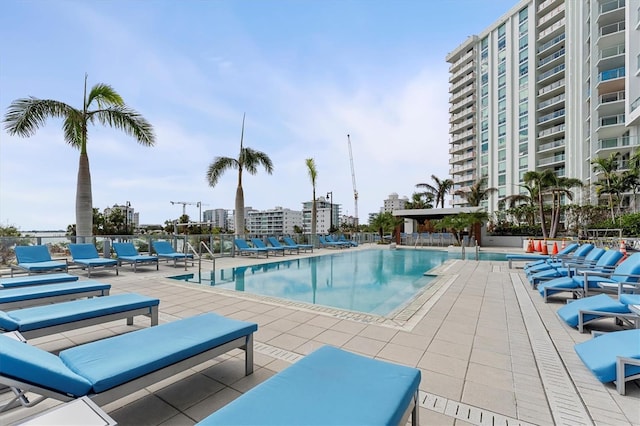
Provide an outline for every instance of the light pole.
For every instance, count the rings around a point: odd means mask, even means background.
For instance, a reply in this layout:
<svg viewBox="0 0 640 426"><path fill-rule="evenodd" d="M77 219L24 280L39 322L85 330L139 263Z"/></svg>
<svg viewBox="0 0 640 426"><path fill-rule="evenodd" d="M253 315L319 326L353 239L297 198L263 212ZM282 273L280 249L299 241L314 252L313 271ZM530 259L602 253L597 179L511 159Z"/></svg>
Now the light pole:
<svg viewBox="0 0 640 426"><path fill-rule="evenodd" d="M330 234L332 230L333 226L333 215L332 200L332 196L333 196L332 192L327 192L327 198L329 199L330 207L330 225L328 234Z"/></svg>
<svg viewBox="0 0 640 426"><path fill-rule="evenodd" d="M202 221L202 203L200 200L198 203L197 201L197 206L199 209L199 226L201 225Z"/></svg>
<svg viewBox="0 0 640 426"><path fill-rule="evenodd" d="M131 205L132 204L128 201L126 201L125 221L125 234L128 234L128 225L129 209Z"/></svg>

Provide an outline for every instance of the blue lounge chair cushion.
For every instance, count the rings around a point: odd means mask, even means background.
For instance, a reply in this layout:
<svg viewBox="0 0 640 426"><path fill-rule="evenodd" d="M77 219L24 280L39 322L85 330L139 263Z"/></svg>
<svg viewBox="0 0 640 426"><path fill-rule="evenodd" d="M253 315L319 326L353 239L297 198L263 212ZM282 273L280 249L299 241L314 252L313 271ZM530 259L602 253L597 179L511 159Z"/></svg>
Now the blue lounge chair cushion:
<svg viewBox="0 0 640 426"><path fill-rule="evenodd" d="M626 305L640 305L640 294L629 294L625 293L620 295L619 300L622 303Z"/></svg>
<svg viewBox="0 0 640 426"><path fill-rule="evenodd" d="M84 396L91 390L91 383L86 379L78 375L69 369L60 358L51 353L0 334L0 375L16 379L72 396Z"/></svg>
<svg viewBox="0 0 640 426"><path fill-rule="evenodd" d="M636 359L640 359L640 329L633 329L608 333L584 342L575 345L574 349L585 365L596 377L601 383L608 383L616 380L616 360L618 356L626 357ZM625 372L625 377L631 376L640 373L640 366L627 366Z"/></svg>
<svg viewBox="0 0 640 426"><path fill-rule="evenodd" d="M27 262L19 263L18 266L26 270L33 272L40 272L52 270L62 269L66 269L66 263L61 262L57 261L44 261L40 262L34 263Z"/></svg>
<svg viewBox="0 0 640 426"><path fill-rule="evenodd" d="M231 319L211 313L208 313L125 334L71 348L60 352L59 357L72 371L85 378L91 383L93 392L99 393L124 383L198 354L234 339L249 335L257 330L257 324Z"/></svg>
<svg viewBox="0 0 640 426"><path fill-rule="evenodd" d="M159 257L162 257L174 259L193 258L193 254L188 254L176 252L168 241L153 241L152 244L153 248L156 252Z"/></svg>
<svg viewBox="0 0 640 426"><path fill-rule="evenodd" d="M617 313L626 313L630 312L628 306L604 294L599 294L574 301L563 306L557 310L557 315L572 327L577 327L579 320L579 311L584 310ZM583 320L588 321L598 317L595 315L585 315Z"/></svg>
<svg viewBox="0 0 640 426"><path fill-rule="evenodd" d="M293 246L298 247L304 249L309 249L313 248L313 245L309 244L299 244L294 241L291 237L283 237L284 242L290 246Z"/></svg>
<svg viewBox="0 0 640 426"><path fill-rule="evenodd" d="M19 287L7 289L0 291L0 304L26 300L31 300L40 298L74 294L81 292L100 290L107 291L112 287L108 284L105 284L94 281L82 281L80 282L66 282L42 285L37 286Z"/></svg>
<svg viewBox="0 0 640 426"><path fill-rule="evenodd" d="M16 287L20 287L32 285L56 283L63 282L77 281L79 277L64 273L59 273L55 274L50 274L34 276L26 276L6 278L0 278L0 288L4 288L6 289Z"/></svg>
<svg viewBox="0 0 640 426"><path fill-rule="evenodd" d="M109 296L65 302L27 308L9 312L0 311L0 328L7 331L26 331L49 327L57 325L111 314L135 309L155 306L159 305L159 300L132 293Z"/></svg>
<svg viewBox="0 0 640 426"><path fill-rule="evenodd" d="M419 385L421 373L416 369L369 358L329 346L324 346L249 391L203 420L199 425L278 425L297 424L320 425L384 425L399 424Z"/></svg>
<svg viewBox="0 0 640 426"><path fill-rule="evenodd" d="M117 260L113 259L100 257L99 253L94 245L90 243L83 243L79 244L70 244L69 247L74 263L86 266L91 266L95 267L102 266L113 266L117 265Z"/></svg>
<svg viewBox="0 0 640 426"><path fill-rule="evenodd" d="M16 257L18 263L23 264L35 263L51 261L51 257L47 247L43 245L36 245L34 246L16 246L14 250Z"/></svg>

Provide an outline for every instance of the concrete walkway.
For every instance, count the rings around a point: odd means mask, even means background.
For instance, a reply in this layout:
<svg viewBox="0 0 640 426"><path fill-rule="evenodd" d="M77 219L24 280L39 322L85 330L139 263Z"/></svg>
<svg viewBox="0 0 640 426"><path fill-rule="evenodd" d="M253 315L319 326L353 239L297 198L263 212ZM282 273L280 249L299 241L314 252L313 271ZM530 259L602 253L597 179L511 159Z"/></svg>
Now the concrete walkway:
<svg viewBox="0 0 640 426"><path fill-rule="evenodd" d="M320 346L328 344L373 357L419 368L422 372L420 420L422 424L452 425L585 424L640 425L640 388L637 382L628 383L626 396L618 395L613 384L603 385L595 379L576 356L572 346L591 337L566 326L554 314L560 302L546 304L527 284L521 269L509 269L507 262L452 260L432 271L438 275L435 283L403 311L386 318L237 293L217 288L190 284L165 278L184 273L184 269L161 264L159 273L153 268L140 268L136 274L125 266L118 277L112 273L92 274L92 279L112 284L112 293L135 292L160 298L160 323L209 311L260 324L255 339L255 373L247 377L243 376L243 360L239 350L103 407L121 425L191 425ZM121 321L67 333L35 339L31 343L52 351L131 330ZM47 401L31 409L19 408L0 415L0 425L12 424L54 405L56 401ZM217 269L266 262L242 257L216 259ZM135 328L148 327L148 319L136 319ZM323 248L312 255L336 253ZM189 272L197 272L197 267L189 267Z"/></svg>

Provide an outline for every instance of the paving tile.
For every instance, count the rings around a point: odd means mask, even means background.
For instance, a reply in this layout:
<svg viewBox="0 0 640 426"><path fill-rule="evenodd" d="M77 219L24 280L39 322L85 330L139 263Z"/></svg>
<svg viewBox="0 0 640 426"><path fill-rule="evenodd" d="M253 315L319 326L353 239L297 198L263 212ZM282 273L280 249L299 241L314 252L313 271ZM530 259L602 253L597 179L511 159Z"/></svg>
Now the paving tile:
<svg viewBox="0 0 640 426"><path fill-rule="evenodd" d="M188 417L193 419L197 422L201 421L212 413L231 402L243 394L229 387L225 387L224 389L189 408L184 412Z"/></svg>
<svg viewBox="0 0 640 426"><path fill-rule="evenodd" d="M427 370L421 369L421 377L420 390L442 396L443 397L459 401L462 395L462 391L464 384L464 380L459 378L454 377L436 372Z"/></svg>
<svg viewBox="0 0 640 426"><path fill-rule="evenodd" d="M497 368L508 371L512 371L511 357L494 351L479 349L475 347L472 349L470 361L474 363L480 364Z"/></svg>
<svg viewBox="0 0 640 426"><path fill-rule="evenodd" d="M388 343L379 351L378 356L379 358L409 366L415 366L422 357L424 352L421 350L391 343Z"/></svg>
<svg viewBox="0 0 640 426"><path fill-rule="evenodd" d="M452 357L464 360L468 360L470 355L471 350L471 346L466 344L459 344L452 342L439 339L435 338L431 343L428 348L428 352L433 352Z"/></svg>
<svg viewBox="0 0 640 426"><path fill-rule="evenodd" d="M468 361L432 352L426 352L420 360L417 365L419 368L439 373L464 380L467 372Z"/></svg>
<svg viewBox="0 0 640 426"><path fill-rule="evenodd" d="M464 387L463 396L461 401L465 403L476 407L480 407L506 416L513 417L517 416L515 396L513 392L499 388L471 381L466 381ZM490 380L484 383L494 383Z"/></svg>
<svg viewBox="0 0 640 426"><path fill-rule="evenodd" d="M344 349L348 350L368 356L373 357L377 356L380 351L385 345L386 343L382 341L361 336L355 336L352 338L343 345Z"/></svg>
<svg viewBox="0 0 640 426"><path fill-rule="evenodd" d="M353 335L334 330L325 330L325 331L316 336L314 340L327 344L339 347L343 345L352 338Z"/></svg>
<svg viewBox="0 0 640 426"><path fill-rule="evenodd" d="M513 377L510 371L505 370L485 365L470 362L468 368L466 377L467 383L470 382L486 384L493 389L500 389L509 391L513 391L514 387L513 382Z"/></svg>
<svg viewBox="0 0 640 426"><path fill-rule="evenodd" d="M109 413L110 416L120 425L124 426L155 425L164 422L177 415L180 412L165 402L155 395L148 395L120 409Z"/></svg>

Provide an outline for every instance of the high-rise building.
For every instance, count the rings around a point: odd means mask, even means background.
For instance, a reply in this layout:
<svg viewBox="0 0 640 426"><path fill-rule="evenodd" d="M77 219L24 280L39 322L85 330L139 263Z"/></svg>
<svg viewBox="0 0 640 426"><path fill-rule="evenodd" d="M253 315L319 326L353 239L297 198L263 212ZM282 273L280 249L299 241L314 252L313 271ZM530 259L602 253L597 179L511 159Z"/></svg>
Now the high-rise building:
<svg viewBox="0 0 640 426"><path fill-rule="evenodd" d="M381 212L391 212L395 210L404 209L408 201L409 200L405 197L400 198L397 193L391 193L388 198L384 200L384 204Z"/></svg>
<svg viewBox="0 0 640 426"><path fill-rule="evenodd" d="M316 199L316 234L328 234L331 227L338 228L340 224L341 208L340 204L329 202L325 197L321 196ZM303 229L304 233L311 233L312 201L303 202Z"/></svg>
<svg viewBox="0 0 640 426"><path fill-rule="evenodd" d="M228 221L228 213L226 209L209 209L202 212L202 218L203 222L208 223L212 227L219 228L224 230L229 229Z"/></svg>
<svg viewBox="0 0 640 426"><path fill-rule="evenodd" d="M618 170L626 168L629 157L640 145L640 2L633 0L625 7L625 0L523 0L483 32L469 38L448 55L450 78L450 172L454 185L452 192L467 189L480 179L486 178L488 186L498 190L484 203L490 212L498 210L502 199L510 195L527 194L523 178L526 172L552 170L558 177L577 178L588 186L600 178L590 162L619 152ZM594 190L574 190L574 202L597 202ZM454 194L451 204L455 207L466 206L465 198Z"/></svg>
<svg viewBox="0 0 640 426"><path fill-rule="evenodd" d="M272 235L293 234L295 226L302 228L303 220L303 215L301 211L296 211L281 207L275 207L274 209L259 211L253 210L249 212L246 221L247 227L250 234L265 235Z"/></svg>

